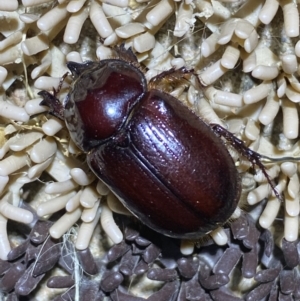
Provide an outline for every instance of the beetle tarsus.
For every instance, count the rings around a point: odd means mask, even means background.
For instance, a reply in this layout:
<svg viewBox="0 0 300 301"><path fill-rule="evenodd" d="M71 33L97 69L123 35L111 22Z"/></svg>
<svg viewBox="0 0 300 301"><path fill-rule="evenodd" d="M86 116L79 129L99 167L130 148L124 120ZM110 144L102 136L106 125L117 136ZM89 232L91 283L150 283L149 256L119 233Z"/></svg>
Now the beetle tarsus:
<svg viewBox="0 0 300 301"><path fill-rule="evenodd" d="M271 188L278 200L283 201L284 199L283 195L279 194L275 186L267 172L265 167L261 161L262 156L258 153L252 150L245 145L244 142L235 136L230 132L218 124L210 124L212 129L217 135L222 137L226 139L241 155L248 159L251 163L253 168L256 164L262 172L266 178Z"/></svg>

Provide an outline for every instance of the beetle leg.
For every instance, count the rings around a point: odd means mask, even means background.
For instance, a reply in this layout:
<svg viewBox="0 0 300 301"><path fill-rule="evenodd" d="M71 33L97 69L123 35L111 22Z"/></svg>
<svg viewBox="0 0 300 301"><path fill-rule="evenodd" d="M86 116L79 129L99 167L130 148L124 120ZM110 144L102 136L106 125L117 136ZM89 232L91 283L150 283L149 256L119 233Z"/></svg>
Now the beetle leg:
<svg viewBox="0 0 300 301"><path fill-rule="evenodd" d="M236 137L230 132L218 124L210 124L210 125L212 129L217 135L222 137L226 139L241 155L245 157L250 161L254 167L254 165L258 166L266 178L274 193L277 198L281 201L283 201L283 196L278 193L274 184L270 178L263 163L261 161L262 156L258 153L252 150L245 145L244 142Z"/></svg>
<svg viewBox="0 0 300 301"><path fill-rule="evenodd" d="M40 105L44 105L49 107L49 113L54 116L62 120L64 120L64 113L63 115L64 108L63 106L56 96L56 93L52 94L44 90L38 93L39 96L40 94L43 98L43 99L40 104Z"/></svg>

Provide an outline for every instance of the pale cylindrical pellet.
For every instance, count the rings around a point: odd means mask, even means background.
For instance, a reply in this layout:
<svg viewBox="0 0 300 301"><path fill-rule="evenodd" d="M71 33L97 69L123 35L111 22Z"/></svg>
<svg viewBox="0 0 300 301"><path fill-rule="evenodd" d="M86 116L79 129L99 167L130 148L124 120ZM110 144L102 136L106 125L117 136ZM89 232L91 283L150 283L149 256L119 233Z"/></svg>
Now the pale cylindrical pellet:
<svg viewBox="0 0 300 301"><path fill-rule="evenodd" d="M92 208L96 202L99 198L99 196L97 192L93 187L89 186L86 186L88 187L85 187L80 197L80 202L83 207L88 208Z"/></svg>
<svg viewBox="0 0 300 301"><path fill-rule="evenodd" d="M209 86L205 91L205 96L211 101L217 104L224 105L232 107L240 107L243 105L242 96L238 94L223 91L215 89L213 86Z"/></svg>
<svg viewBox="0 0 300 301"><path fill-rule="evenodd" d="M24 7L29 7L34 6L45 3L50 2L52 2L52 0L22 0L22 5L23 3Z"/></svg>
<svg viewBox="0 0 300 301"><path fill-rule="evenodd" d="M259 223L262 228L266 229L270 227L274 221L277 215L281 205L280 201L277 198L273 197L268 200L268 201L259 219Z"/></svg>
<svg viewBox="0 0 300 301"><path fill-rule="evenodd" d="M299 177L297 173L295 173L290 179L288 186L288 193L291 198L295 199L299 194ZM293 215L290 212L288 213L291 215ZM298 202L299 204L299 201Z"/></svg>
<svg viewBox="0 0 300 301"><path fill-rule="evenodd" d="M179 7L176 19L175 27L173 33L174 36L178 37L182 37L189 31L191 24L192 26L193 14L193 9L192 5L189 5L183 2L182 1Z"/></svg>
<svg viewBox="0 0 300 301"><path fill-rule="evenodd" d="M82 186L86 186L93 182L95 179L95 175L90 172L89 174L85 173L82 169L78 168L73 168L72 170L71 168L70 174L75 182Z"/></svg>
<svg viewBox="0 0 300 301"><path fill-rule="evenodd" d="M120 243L123 239L123 235L116 223L115 223L112 212L105 203L101 206L102 208L101 215L100 219L102 228L110 239L116 244Z"/></svg>
<svg viewBox="0 0 300 301"><path fill-rule="evenodd" d="M7 183L8 183L9 179L9 177L7 176L0 176L0 194L2 194Z"/></svg>
<svg viewBox="0 0 300 301"><path fill-rule="evenodd" d="M286 213L285 212L284 221L284 237L287 241L292 242L297 240L299 235L299 216L290 216Z"/></svg>
<svg viewBox="0 0 300 301"><path fill-rule="evenodd" d="M10 149L17 152L22 150L26 148L35 142L43 137L44 135L43 133L39 132L32 131L24 134L20 134L17 140L10 144Z"/></svg>
<svg viewBox="0 0 300 301"><path fill-rule="evenodd" d="M292 0L281 0L280 2L281 8L282 6L284 21L284 25L285 31L288 37L298 37L299 35L299 13L297 8L297 4Z"/></svg>
<svg viewBox="0 0 300 301"><path fill-rule="evenodd" d="M278 175L280 171L280 167L277 165L275 165L273 166L267 170L267 173L270 179L273 179L278 176ZM266 178L260 169L258 170L257 170L255 175L254 176L255 181L259 183L268 181L266 179Z"/></svg>
<svg viewBox="0 0 300 301"><path fill-rule="evenodd" d="M141 33L145 31L146 30L144 25L140 23L134 22L130 23L129 23L117 28L116 30L116 34L121 38L126 39Z"/></svg>
<svg viewBox="0 0 300 301"><path fill-rule="evenodd" d="M100 179L97 184L96 189L99 194L104 196L108 194L110 190L109 189L106 185L107 184L103 183Z"/></svg>
<svg viewBox="0 0 300 301"><path fill-rule="evenodd" d="M256 31L257 30L253 30L250 35L249 38L246 39L244 43L244 50L249 53L251 52L257 47L258 43L259 37Z"/></svg>
<svg viewBox="0 0 300 301"><path fill-rule="evenodd" d="M115 6L122 7L127 7L129 4L129 0L101 0L101 1Z"/></svg>
<svg viewBox="0 0 300 301"><path fill-rule="evenodd" d="M107 46L100 45L97 49L96 54L98 59L101 60L108 59L112 57L113 55L112 49L109 47L105 47Z"/></svg>
<svg viewBox="0 0 300 301"><path fill-rule="evenodd" d="M278 10L279 4L278 0L266 0L261 10L260 9L259 17L260 21L264 24L269 24L273 19L276 14L277 10Z"/></svg>
<svg viewBox="0 0 300 301"><path fill-rule="evenodd" d="M43 139L33 146L33 147L30 153L30 157L33 162L37 163L41 163L43 162L55 154L57 150L57 145L55 140L51 137L46 137L48 138Z"/></svg>
<svg viewBox="0 0 300 301"><path fill-rule="evenodd" d="M299 216L300 209L299 200L299 194L296 195L295 198L293 198L287 193L285 193L285 207L286 213L290 216Z"/></svg>
<svg viewBox="0 0 300 301"><path fill-rule="evenodd" d="M252 72L252 76L258 79L265 80L271 80L277 77L279 73L279 71L277 67L275 66L268 66L258 65L260 66L256 66Z"/></svg>
<svg viewBox="0 0 300 301"><path fill-rule="evenodd" d="M2 85L6 78L8 73L6 68L5 68L2 66L0 66L0 86Z"/></svg>
<svg viewBox="0 0 300 301"><path fill-rule="evenodd" d="M186 63L184 59L182 58L175 58L171 60L171 66L176 69L176 70L181 68L187 65L186 64ZM192 87L191 85L190 87Z"/></svg>
<svg viewBox="0 0 300 301"><path fill-rule="evenodd" d="M0 213L8 219L12 220L26 224L28 224L32 222L34 217L33 218L33 214L29 211L12 205L3 199L0 203Z"/></svg>
<svg viewBox="0 0 300 301"><path fill-rule="evenodd" d="M253 119L249 118L246 125L245 132L245 136L250 140L254 141L258 139L259 137L260 131L259 124L254 121Z"/></svg>
<svg viewBox="0 0 300 301"><path fill-rule="evenodd" d="M16 0L12 0L8 1L0 1L0 10L2 11L6 11L13 12L17 10L18 8L18 1Z"/></svg>
<svg viewBox="0 0 300 301"><path fill-rule="evenodd" d="M240 50L232 46L227 46L222 56L221 63L222 66L228 69L233 69L238 61L238 60L240 56Z"/></svg>
<svg viewBox="0 0 300 301"><path fill-rule="evenodd" d="M28 161L28 157L27 154L13 154L6 158L1 161L0 162L0 176L7 176L16 171L27 165Z"/></svg>
<svg viewBox="0 0 300 301"><path fill-rule="evenodd" d="M20 20L26 24L30 24L36 22L39 18L39 16L34 14L26 13L24 13L19 15Z"/></svg>
<svg viewBox="0 0 300 301"><path fill-rule="evenodd" d="M250 191L247 197L247 201L249 205L253 205L261 201L269 195L270 191L270 186L268 183L264 183L262 184L256 188L254 190Z"/></svg>
<svg viewBox="0 0 300 301"><path fill-rule="evenodd" d="M300 40L296 43L295 48L295 53L297 57L300 57Z"/></svg>
<svg viewBox="0 0 300 301"><path fill-rule="evenodd" d="M47 201L43 203L38 206L37 211L38 216L44 216L55 213L56 212L64 208L66 204L69 200L72 197L77 193L75 192L74 191L69 193L55 198Z"/></svg>
<svg viewBox="0 0 300 301"><path fill-rule="evenodd" d="M142 53L148 51L153 48L154 48L155 44L155 37L151 34L148 32L145 33L138 36L133 39L133 46L135 50L139 53Z"/></svg>
<svg viewBox="0 0 300 301"><path fill-rule="evenodd" d="M47 185L45 189L45 192L49 194L59 194L67 192L72 190L76 188L78 185L76 182L71 179L60 182L54 182Z"/></svg>
<svg viewBox="0 0 300 301"><path fill-rule="evenodd" d="M71 198L69 200L65 207L66 211L70 212L73 211L80 206L80 197L82 193L82 190L79 191L75 194L77 195L75 195Z"/></svg>
<svg viewBox="0 0 300 301"><path fill-rule="evenodd" d="M275 118L280 108L279 100L277 96L274 92L273 89L268 96L267 99L266 103L261 111L258 119L263 125L267 125L271 123Z"/></svg>
<svg viewBox="0 0 300 301"><path fill-rule="evenodd" d="M295 55L293 54L286 54L281 57L282 62L282 67L284 72L288 74L292 74L297 71L297 59Z"/></svg>
<svg viewBox="0 0 300 301"><path fill-rule="evenodd" d="M204 57L207 57L214 53L220 46L218 43L218 42L220 35L216 32L212 34L206 39L205 39L201 45L201 52Z"/></svg>
<svg viewBox="0 0 300 301"><path fill-rule="evenodd" d="M112 211L119 214L127 215L131 215L131 214L128 210L128 209L124 207L124 206L116 196L111 192L107 195L107 204L111 211Z"/></svg>
<svg viewBox="0 0 300 301"><path fill-rule="evenodd" d="M73 52L69 52L66 56L66 59L68 62L73 61L71 62L81 63L83 62L81 57L80 53L76 51L71 51Z"/></svg>
<svg viewBox="0 0 300 301"><path fill-rule="evenodd" d="M207 99L201 98L199 102L198 103L198 107L197 107L199 114L206 122L210 123L219 124L223 126L223 124L218 116L206 100Z"/></svg>
<svg viewBox="0 0 300 301"><path fill-rule="evenodd" d="M181 240L180 247L180 251L183 255L187 256L192 254L194 251L195 243L193 241L187 240Z"/></svg>
<svg viewBox="0 0 300 301"><path fill-rule="evenodd" d="M231 20L225 22L221 27L220 38L219 36L218 44L223 45L229 43L232 37L236 27L236 21L235 19L231 19Z"/></svg>
<svg viewBox="0 0 300 301"><path fill-rule="evenodd" d="M48 37L44 34L40 34L40 35L29 38L23 41L21 44L22 51L28 56L34 55L45 50L49 48L49 44Z"/></svg>
<svg viewBox="0 0 300 301"><path fill-rule="evenodd" d="M228 238L223 228L219 227L218 228L210 232L209 234L217 245L223 246L223 245L227 244L228 240Z"/></svg>
<svg viewBox="0 0 300 301"><path fill-rule="evenodd" d="M67 6L67 11L71 13L75 13L79 11L83 6L85 4L86 0L73 0L69 2Z"/></svg>
<svg viewBox="0 0 300 301"><path fill-rule="evenodd" d="M15 45L21 42L22 40L22 33L21 31L18 31L14 32L6 38L4 40L0 41L0 51L2 51L7 48L13 45Z"/></svg>
<svg viewBox="0 0 300 301"><path fill-rule="evenodd" d="M174 1L170 0L161 0L163 1L159 1L158 3L146 16L147 21L153 26L156 26L163 22L167 20L169 16L173 13L174 9Z"/></svg>
<svg viewBox="0 0 300 301"><path fill-rule="evenodd" d="M21 49L20 44L17 44L17 45L10 47L1 52L0 61L0 65L4 65L21 61L22 53Z"/></svg>
<svg viewBox="0 0 300 301"><path fill-rule="evenodd" d="M43 124L42 129L45 134L49 136L53 136L58 132L64 127L64 123L60 120L52 118L53 119L50 119L46 122Z"/></svg>
<svg viewBox="0 0 300 301"><path fill-rule="evenodd" d="M292 162L285 162L283 163L282 163L280 167L282 172L286 175L291 178L297 171L297 164Z"/></svg>
<svg viewBox="0 0 300 301"><path fill-rule="evenodd" d="M259 85L253 88L252 88L245 92L243 97L245 104L250 104L255 103L267 97L269 93L269 92L272 88L272 85L268 82L264 82Z"/></svg>
<svg viewBox="0 0 300 301"><path fill-rule="evenodd" d="M90 19L98 33L102 38L106 38L107 37L113 33L113 30L102 9L100 5L95 1L93 2L92 2L89 13L90 13Z"/></svg>
<svg viewBox="0 0 300 301"><path fill-rule="evenodd" d="M290 100L295 103L299 103L300 101L300 93L295 90L292 86L288 85L287 84L285 91L286 97Z"/></svg>
<svg viewBox="0 0 300 301"><path fill-rule="evenodd" d="M43 75L49 68L52 62L51 57L50 59L50 55L49 57L45 57L47 58L41 62L43 63L41 64L32 70L31 74L31 78L34 79L35 79Z"/></svg>
<svg viewBox="0 0 300 301"><path fill-rule="evenodd" d="M78 41L81 30L84 23L87 18L89 13L87 8L84 8L79 11L75 13L73 13L71 17L69 19L66 27L65 30L63 39L65 43L71 44L75 44Z"/></svg>
<svg viewBox="0 0 300 301"><path fill-rule="evenodd" d="M30 117L25 110L25 109L9 103L10 102L4 101L0 99L0 116L17 121L23 122L27 122L28 121Z"/></svg>
<svg viewBox="0 0 300 301"><path fill-rule="evenodd" d="M103 44L105 46L112 46L118 43L119 42L119 38L115 32L114 32L106 38Z"/></svg>
<svg viewBox="0 0 300 301"><path fill-rule="evenodd" d="M96 215L93 221L89 223L85 223L83 222L80 226L77 237L75 246L77 250L84 250L88 247L95 228L98 223L101 211L101 206L98 210Z"/></svg>
<svg viewBox="0 0 300 301"><path fill-rule="evenodd" d="M256 66L257 65L256 60L256 54L255 52L251 52L244 57L243 62L243 72L247 73L252 71Z"/></svg>
<svg viewBox="0 0 300 301"><path fill-rule="evenodd" d="M36 178L40 176L45 169L51 164L54 158L53 156L45 161L39 164L36 164L29 168L27 174L30 179Z"/></svg>
<svg viewBox="0 0 300 301"><path fill-rule="evenodd" d="M286 188L287 184L287 179L286 175L282 174L280 174L279 178L278 183L275 187L276 190L278 194L282 194ZM275 196L274 191L272 191L272 196Z"/></svg>
<svg viewBox="0 0 300 301"><path fill-rule="evenodd" d="M81 208L78 208L72 212L67 212L54 223L49 230L49 233L53 238L58 239L64 235L79 219L81 215L82 211Z"/></svg>
<svg viewBox="0 0 300 301"><path fill-rule="evenodd" d="M95 203L93 207L91 208L85 208L82 213L81 218L82 221L86 223L92 222L93 221L95 217L100 204L100 199L98 199Z"/></svg>
<svg viewBox="0 0 300 301"><path fill-rule="evenodd" d="M41 106L40 104L42 100L41 98L37 98L37 99L28 100L25 105L25 107L24 107L28 115L33 115L41 113L46 111L50 109L46 106Z"/></svg>
<svg viewBox="0 0 300 301"><path fill-rule="evenodd" d="M219 60L205 70L203 73L199 75L199 78L201 82L204 86L207 86L214 83L217 80L228 71L228 70L221 65L221 60Z"/></svg>
<svg viewBox="0 0 300 301"><path fill-rule="evenodd" d="M66 4L61 4L54 7L54 8L49 11L38 20L37 23L38 28L42 31L47 31L51 29L56 25L69 17L69 13L66 8Z"/></svg>
<svg viewBox="0 0 300 301"><path fill-rule="evenodd" d="M61 79L62 78L55 77L41 76L34 82L34 86L36 89L45 90L52 90L53 88L57 89L60 83Z"/></svg>
<svg viewBox="0 0 300 301"><path fill-rule="evenodd" d="M284 98L285 99L282 99L283 122L283 132L285 136L289 139L294 139L298 137L299 125L299 119L297 105L294 103Z"/></svg>
<svg viewBox="0 0 300 301"><path fill-rule="evenodd" d="M3 260L7 260L7 256L11 249L7 234L7 219L3 216L0 213L0 259Z"/></svg>
<svg viewBox="0 0 300 301"><path fill-rule="evenodd" d="M254 29L253 25L246 20L241 19L237 22L236 26L235 31L236 36L241 39L247 39L251 34Z"/></svg>

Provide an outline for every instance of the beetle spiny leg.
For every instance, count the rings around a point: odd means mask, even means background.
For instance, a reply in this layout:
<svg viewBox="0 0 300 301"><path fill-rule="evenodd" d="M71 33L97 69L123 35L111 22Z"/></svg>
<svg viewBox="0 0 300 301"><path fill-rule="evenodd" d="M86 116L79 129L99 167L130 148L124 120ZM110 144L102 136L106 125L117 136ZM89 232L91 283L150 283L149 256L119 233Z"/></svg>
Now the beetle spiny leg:
<svg viewBox="0 0 300 301"><path fill-rule="evenodd" d="M64 108L63 106L56 96L48 92L43 90L38 93L39 96L40 94L43 98L43 99L40 103L41 106L47 106L50 108L48 112L52 115L62 120L64 120L64 113L63 115Z"/></svg>
<svg viewBox="0 0 300 301"><path fill-rule="evenodd" d="M230 132L218 124L210 124L210 125L212 129L217 135L222 137L226 139L242 156L246 157L253 166L255 165L258 166L266 178L274 193L278 200L283 201L283 196L279 194L274 184L270 178L263 163L260 160L262 156L258 153L250 149L245 145L243 141L236 137Z"/></svg>

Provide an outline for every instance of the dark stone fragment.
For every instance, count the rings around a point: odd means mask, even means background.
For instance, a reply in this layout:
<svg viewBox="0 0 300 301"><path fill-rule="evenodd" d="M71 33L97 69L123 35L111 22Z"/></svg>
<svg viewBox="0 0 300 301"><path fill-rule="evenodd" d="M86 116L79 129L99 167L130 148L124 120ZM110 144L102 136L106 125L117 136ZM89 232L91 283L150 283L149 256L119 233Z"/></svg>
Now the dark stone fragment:
<svg viewBox="0 0 300 301"><path fill-rule="evenodd" d="M255 276L256 272L257 265L258 263L258 258L257 249L256 247L251 250L252 251L246 252L245 252L243 256L242 269L242 275L246 278L251 278Z"/></svg>
<svg viewBox="0 0 300 301"><path fill-rule="evenodd" d="M179 291L180 286L180 282L178 281L172 281L174 282L169 282L164 285L161 289L153 294L149 297L148 296L147 301L175 301Z"/></svg>
<svg viewBox="0 0 300 301"><path fill-rule="evenodd" d="M26 252L24 259L26 263L27 263L31 261L36 260L38 256L40 253L40 251L42 247L42 245L36 246L35 246L30 243Z"/></svg>
<svg viewBox="0 0 300 301"><path fill-rule="evenodd" d="M115 245L109 250L107 254L107 258L109 262L112 262L116 260L122 256L127 252L128 252L130 248L130 244L129 246L124 240L120 243Z"/></svg>
<svg viewBox="0 0 300 301"><path fill-rule="evenodd" d="M74 261L72 255L74 252L74 246L68 241L66 241L64 246L61 251L61 256L59 257L58 264L63 269L70 274L72 274L74 270Z"/></svg>
<svg viewBox="0 0 300 301"><path fill-rule="evenodd" d="M118 289L111 293L110 296L111 300L116 301L145 301L146 299L140 297L136 297L128 294ZM96 300L98 301L98 299ZM148 298L147 300L149 300Z"/></svg>
<svg viewBox="0 0 300 301"><path fill-rule="evenodd" d="M74 300L75 296L75 288L71 288L73 289L68 290L62 294L54 298L52 301L59 301Z"/></svg>
<svg viewBox="0 0 300 301"><path fill-rule="evenodd" d="M145 262L149 264L154 262L158 257L161 252L161 249L156 246L157 245L151 244L145 249L145 250L144 254L142 256Z"/></svg>
<svg viewBox="0 0 300 301"><path fill-rule="evenodd" d="M271 288L271 292L269 296L268 301L278 301L278 295L279 291L277 286L275 285L277 284L274 284L272 290Z"/></svg>
<svg viewBox="0 0 300 301"><path fill-rule="evenodd" d="M293 294L294 298L296 299L300 299L300 276L299 272L296 272L295 275L295 288Z"/></svg>
<svg viewBox="0 0 300 301"><path fill-rule="evenodd" d="M279 277L280 285L280 291L285 294L290 294L294 292L295 286L295 280L294 271L292 270L282 270Z"/></svg>
<svg viewBox="0 0 300 301"><path fill-rule="evenodd" d="M177 263L179 272L182 276L188 279L190 279L194 277L197 272L199 264L199 263L198 259L193 260L192 256L187 258L182 258L178 259Z"/></svg>
<svg viewBox="0 0 300 301"><path fill-rule="evenodd" d="M233 293L226 288L224 287L221 288L216 290L210 291L210 294L213 300L216 301L242 301L243 299L236 296L232 294Z"/></svg>
<svg viewBox="0 0 300 301"><path fill-rule="evenodd" d="M104 274L100 284L101 289L105 292L111 292L117 288L122 282L124 279L123 275L121 273L117 272L108 272Z"/></svg>
<svg viewBox="0 0 300 301"><path fill-rule="evenodd" d="M264 270L259 271L255 276L254 279L258 282L264 283L267 282L274 281L278 276L281 270L281 266L276 267L278 268L272 268Z"/></svg>
<svg viewBox="0 0 300 301"><path fill-rule="evenodd" d="M19 279L15 285L15 291L18 295L25 296L29 295L37 286L42 279L45 275L46 274L40 274L39 276L35 277L32 275L32 267L29 267L23 274Z"/></svg>
<svg viewBox="0 0 300 301"><path fill-rule="evenodd" d="M289 268L293 268L297 266L299 263L299 256L297 248L298 241L292 242L290 242L286 241L283 237L282 244L282 249L284 257L286 264Z"/></svg>
<svg viewBox="0 0 300 301"><path fill-rule="evenodd" d="M0 280L0 290L7 293L13 290L15 286L15 285L19 279L23 274L25 272L26 266L22 263L15 263L4 275Z"/></svg>
<svg viewBox="0 0 300 301"><path fill-rule="evenodd" d="M141 259L137 265L134 269L133 272L135 275L139 275L143 274L148 271L149 267L147 263L145 263L145 261Z"/></svg>
<svg viewBox="0 0 300 301"><path fill-rule="evenodd" d="M140 255L144 253L145 252L145 248L143 248L139 246L135 245L137 244L132 244L132 254L136 255Z"/></svg>
<svg viewBox="0 0 300 301"><path fill-rule="evenodd" d="M147 277L152 280L168 282L172 281L178 278L178 274L176 270L174 269L167 269L153 268L149 270L147 274Z"/></svg>
<svg viewBox="0 0 300 301"><path fill-rule="evenodd" d="M33 276L37 276L46 272L52 269L59 259L61 255L61 249L60 245L50 238L48 238L46 242L43 246L41 250L41 254L38 258L36 262L35 267L33 271Z"/></svg>
<svg viewBox="0 0 300 301"><path fill-rule="evenodd" d="M135 230L130 227L126 227L125 231L124 236L127 241L133 241L139 236L139 232Z"/></svg>
<svg viewBox="0 0 300 301"><path fill-rule="evenodd" d="M0 275L2 275L13 266L13 264L5 260L0 259Z"/></svg>
<svg viewBox="0 0 300 301"><path fill-rule="evenodd" d="M90 250L90 248L88 248L84 250L77 250L77 255L80 263L85 273L89 274L90 275L94 275L98 273L98 268L95 261L93 256Z"/></svg>
<svg viewBox="0 0 300 301"><path fill-rule="evenodd" d="M265 244L264 249L264 254L268 257L270 257L273 252L274 246L274 241L272 233L269 230L265 229L260 238L264 243Z"/></svg>
<svg viewBox="0 0 300 301"><path fill-rule="evenodd" d="M27 239L18 246L14 248L8 253L7 258L8 261L12 261L23 255L27 251L30 241L31 240Z"/></svg>
<svg viewBox="0 0 300 301"><path fill-rule="evenodd" d="M241 251L237 248L230 247L232 248L227 248L224 253L220 259L216 264L213 269L213 272L216 273L222 273L228 275L233 269L236 265L240 259L242 255Z"/></svg>
<svg viewBox="0 0 300 301"><path fill-rule="evenodd" d="M230 227L233 235L235 239L241 240L248 236L249 232L249 229L247 217L246 218L245 214L242 214L239 218L231 223Z"/></svg>
<svg viewBox="0 0 300 301"><path fill-rule="evenodd" d="M68 288L74 285L75 282L74 281L73 276L69 275L70 276L54 276L50 278L49 279L47 282L47 286L50 288Z"/></svg>
<svg viewBox="0 0 300 301"><path fill-rule="evenodd" d="M14 291L13 293L9 294L6 300L7 301L19 301L19 299L15 293Z"/></svg>
<svg viewBox="0 0 300 301"><path fill-rule="evenodd" d="M48 221L44 221L38 220L32 229L30 233L29 237L32 243L37 244L37 245L41 244L45 241L49 234L49 230L50 228L53 224L53 222Z"/></svg>
<svg viewBox="0 0 300 301"><path fill-rule="evenodd" d="M225 285L229 282L229 278L227 275L223 274L214 274L216 275L208 276L210 277L204 279L200 279L201 286L208 290L213 290L219 288L224 285Z"/></svg>
<svg viewBox="0 0 300 301"><path fill-rule="evenodd" d="M137 264L140 258L140 256L136 255L131 255L133 254L129 251L123 256L120 263L119 270L123 275L130 276L133 274L133 270L134 268Z"/></svg>
<svg viewBox="0 0 300 301"><path fill-rule="evenodd" d="M260 232L256 227L252 218L249 214L247 214L247 218L249 227L249 232L247 236L242 240L243 244L246 248L251 249L255 247L258 241L260 236Z"/></svg>
<svg viewBox="0 0 300 301"><path fill-rule="evenodd" d="M195 277L195 278L185 283L185 299L182 300L195 301L200 301L205 299L205 293L204 289L199 285L201 284L197 281L197 277Z"/></svg>
<svg viewBox="0 0 300 301"><path fill-rule="evenodd" d="M209 277L211 272L211 268L204 262L200 262L199 275L198 279L199 279L200 283L202 279L205 279Z"/></svg>
<svg viewBox="0 0 300 301"><path fill-rule="evenodd" d="M245 300L248 301L257 301L262 299L268 296L269 292L270 293L273 286L273 283L271 282L267 282L269 283L263 283L259 285L255 288L250 291L245 297Z"/></svg>
<svg viewBox="0 0 300 301"><path fill-rule="evenodd" d="M278 301L293 301L293 298L291 294L289 294L287 295L280 292L279 291Z"/></svg>
<svg viewBox="0 0 300 301"><path fill-rule="evenodd" d="M98 294L99 288L99 286L97 282L90 280L83 280L85 281L81 281L80 285L79 294L79 300L82 301L90 301L95 300L99 301L96 298Z"/></svg>
<svg viewBox="0 0 300 301"><path fill-rule="evenodd" d="M148 240L140 236L135 239L136 244L142 247L146 247L150 245L151 242Z"/></svg>

